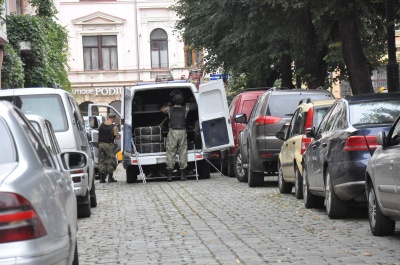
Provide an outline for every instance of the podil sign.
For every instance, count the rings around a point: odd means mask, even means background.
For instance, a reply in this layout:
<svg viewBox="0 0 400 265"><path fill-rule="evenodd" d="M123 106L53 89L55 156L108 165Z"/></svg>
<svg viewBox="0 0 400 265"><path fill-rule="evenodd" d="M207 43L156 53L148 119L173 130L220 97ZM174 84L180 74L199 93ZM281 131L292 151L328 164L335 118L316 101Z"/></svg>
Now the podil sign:
<svg viewBox="0 0 400 265"><path fill-rule="evenodd" d="M122 93L122 87L111 87L107 88L100 88L82 89L77 89L73 90L73 94L80 95L88 95L95 94L96 96L99 95L107 96L112 95L121 95Z"/></svg>

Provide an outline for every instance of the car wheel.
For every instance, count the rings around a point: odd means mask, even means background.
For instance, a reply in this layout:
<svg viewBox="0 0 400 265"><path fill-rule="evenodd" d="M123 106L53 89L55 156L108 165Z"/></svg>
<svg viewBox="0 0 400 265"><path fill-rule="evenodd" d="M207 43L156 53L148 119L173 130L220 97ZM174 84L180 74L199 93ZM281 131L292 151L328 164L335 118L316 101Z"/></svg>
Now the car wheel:
<svg viewBox="0 0 400 265"><path fill-rule="evenodd" d="M230 163L232 162L228 159L228 163L227 167L228 173L227 171L228 177L232 178L236 177L234 167L234 163Z"/></svg>
<svg viewBox="0 0 400 265"><path fill-rule="evenodd" d="M264 173L262 172L256 172L252 170L252 165L251 167L252 161L252 159L251 150L248 150L248 157L249 155L248 162L247 174L248 176L248 183L249 187L258 187L263 186L264 182Z"/></svg>
<svg viewBox="0 0 400 265"><path fill-rule="evenodd" d="M305 206L307 209L314 208L320 208L324 206L324 202L323 198L315 195L310 192L308 184L308 178L307 171L305 167L303 167L303 177L302 175L303 181L303 185L302 183L303 191L303 198Z"/></svg>
<svg viewBox="0 0 400 265"><path fill-rule="evenodd" d="M283 171L281 166L279 163L278 178L278 184L279 192L282 194L287 194L291 193L292 189L292 185L288 183L284 180L283 173Z"/></svg>
<svg viewBox="0 0 400 265"><path fill-rule="evenodd" d="M295 190L295 197L298 199L303 199L303 178L297 166L295 166L295 185L294 183Z"/></svg>
<svg viewBox="0 0 400 265"><path fill-rule="evenodd" d="M228 163L229 165L227 157L222 157L222 153L221 151L220 160L220 170L223 175L226 176L228 175Z"/></svg>
<svg viewBox="0 0 400 265"><path fill-rule="evenodd" d="M89 191L87 191L84 198L83 199L84 203L78 205L78 218L86 218L91 216L91 208L90 195Z"/></svg>
<svg viewBox="0 0 400 265"><path fill-rule="evenodd" d="M349 212L349 205L345 202L338 198L334 191L333 184L329 171L327 170L326 180L325 191L325 202L326 212L328 216L332 219L340 219L345 218L348 216Z"/></svg>
<svg viewBox="0 0 400 265"><path fill-rule="evenodd" d="M128 168L126 170L126 179L127 183L133 183L137 182L139 171L139 167L137 166L128 166Z"/></svg>
<svg viewBox="0 0 400 265"><path fill-rule="evenodd" d="M78 249L77 242L76 242L75 246L74 259L72 263L72 265L79 265Z"/></svg>
<svg viewBox="0 0 400 265"><path fill-rule="evenodd" d="M394 233L395 227L395 221L392 220L388 217L382 214L381 210L380 209L374 188L371 184L368 191L368 203L369 221L371 232L376 236L382 236L391 235Z"/></svg>
<svg viewBox="0 0 400 265"><path fill-rule="evenodd" d="M199 178L202 179L209 179L210 177L210 165L206 160L202 160L198 162L197 162L199 173Z"/></svg>
<svg viewBox="0 0 400 265"><path fill-rule="evenodd" d="M240 150L240 148L237 148L237 149L235 153L234 165L233 163L234 171L235 175L239 182L246 182L248 181L247 174L247 170L243 167L242 158Z"/></svg>
<svg viewBox="0 0 400 265"><path fill-rule="evenodd" d="M92 187L90 191L90 199L91 207L93 208L97 207L97 199L96 195L95 182L93 177L92 183Z"/></svg>

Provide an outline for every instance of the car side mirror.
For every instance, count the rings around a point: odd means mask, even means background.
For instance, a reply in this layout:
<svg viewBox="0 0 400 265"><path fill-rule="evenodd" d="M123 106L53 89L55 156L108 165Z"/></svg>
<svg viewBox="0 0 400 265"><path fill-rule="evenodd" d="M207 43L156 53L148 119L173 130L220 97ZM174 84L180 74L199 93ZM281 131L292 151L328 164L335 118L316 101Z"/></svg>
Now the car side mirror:
<svg viewBox="0 0 400 265"><path fill-rule="evenodd" d="M90 128L95 129L97 129L99 126L97 118L95 116L91 116L90 118L89 116L89 124Z"/></svg>
<svg viewBox="0 0 400 265"><path fill-rule="evenodd" d="M277 132L276 134L276 138L277 138L284 141L285 139L285 134L287 133L280 131L282 132Z"/></svg>
<svg viewBox="0 0 400 265"><path fill-rule="evenodd" d="M386 135L385 131L380 131L382 132L379 132L377 136L376 135L378 144L384 146L382 147L386 147L387 146L387 142Z"/></svg>
<svg viewBox="0 0 400 265"><path fill-rule="evenodd" d="M74 171L80 171L84 172L87 166L88 160L88 156L83 152L63 152L65 153L61 153L60 158L61 156L62 165L65 170Z"/></svg>
<svg viewBox="0 0 400 265"><path fill-rule="evenodd" d="M314 138L315 136L315 128L313 127L311 128L306 128L305 133L306 131L306 137L310 138Z"/></svg>
<svg viewBox="0 0 400 265"><path fill-rule="evenodd" d="M242 113L240 114L236 114L234 117L235 122L238 123L247 123L247 119L246 114Z"/></svg>

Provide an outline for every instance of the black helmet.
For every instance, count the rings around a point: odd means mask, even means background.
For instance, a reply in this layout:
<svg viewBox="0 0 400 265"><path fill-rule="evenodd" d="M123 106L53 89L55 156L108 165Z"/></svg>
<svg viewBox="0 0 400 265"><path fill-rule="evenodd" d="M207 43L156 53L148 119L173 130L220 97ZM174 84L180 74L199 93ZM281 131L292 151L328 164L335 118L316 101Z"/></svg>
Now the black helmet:
<svg viewBox="0 0 400 265"><path fill-rule="evenodd" d="M172 99L172 100L175 104L180 105L184 103L184 96L182 92L178 90L173 90L170 95L171 95Z"/></svg>

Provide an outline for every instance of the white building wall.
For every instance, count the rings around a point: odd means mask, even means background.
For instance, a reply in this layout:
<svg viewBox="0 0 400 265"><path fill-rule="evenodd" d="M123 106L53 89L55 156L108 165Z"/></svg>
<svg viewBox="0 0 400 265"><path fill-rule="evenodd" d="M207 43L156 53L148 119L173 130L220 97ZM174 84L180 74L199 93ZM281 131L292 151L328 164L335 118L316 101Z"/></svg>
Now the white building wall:
<svg viewBox="0 0 400 265"><path fill-rule="evenodd" d="M108 103L120 100L120 86L130 86L142 81L154 81L156 74L171 72L175 79L180 79L182 75L188 76L189 68L185 68L184 44L174 30L178 18L171 8L175 1L134 0L128 1L98 1L59 0L59 23L68 29L70 54L69 63L70 68L69 78L72 83L72 89L80 103L86 101ZM82 36L117 35L118 45L118 70L98 71L84 71ZM151 69L150 33L157 28L165 30L168 35L168 48L169 68L161 69Z"/></svg>

